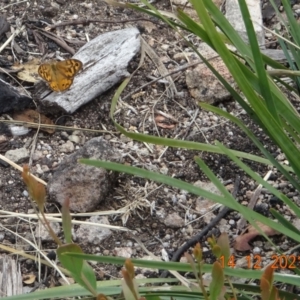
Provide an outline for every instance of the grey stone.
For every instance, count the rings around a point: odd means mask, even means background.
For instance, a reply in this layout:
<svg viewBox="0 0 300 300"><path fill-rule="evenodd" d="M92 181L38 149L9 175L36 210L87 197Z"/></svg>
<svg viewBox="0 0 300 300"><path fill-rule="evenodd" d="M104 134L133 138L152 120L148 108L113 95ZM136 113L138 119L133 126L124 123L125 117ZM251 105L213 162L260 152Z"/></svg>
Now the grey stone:
<svg viewBox="0 0 300 300"><path fill-rule="evenodd" d="M293 224L299 231L300 229L300 219L298 218L297 218L293 220Z"/></svg>
<svg viewBox="0 0 300 300"><path fill-rule="evenodd" d="M25 161L25 160L29 158L29 153L27 149L25 148L20 148L18 149L10 150L5 153L5 157L16 163L20 163Z"/></svg>
<svg viewBox="0 0 300 300"><path fill-rule="evenodd" d="M221 83L204 63L196 66L192 69L186 72L186 82L189 91L192 97L197 101L209 103L213 103L228 100L232 97L225 87ZM204 58L210 61L210 63L230 85L235 86L235 83L225 64L215 51L205 43L201 43L199 46L198 51L202 54Z"/></svg>
<svg viewBox="0 0 300 300"><path fill-rule="evenodd" d="M131 258L133 252L131 247L116 247L114 250L114 255L119 256L117 257Z"/></svg>
<svg viewBox="0 0 300 300"><path fill-rule="evenodd" d="M211 218L213 218L216 216L211 212L215 207L216 209L216 203L209 199L201 197L198 197L196 201L196 210L204 215L209 214L205 217L207 218L206 223L209 223ZM198 180L200 181L195 182L194 185L195 186L200 188L217 195L221 195L220 191L218 189L213 183L209 182L205 182Z"/></svg>
<svg viewBox="0 0 300 300"><path fill-rule="evenodd" d="M62 205L66 199L70 199L70 210L76 212L82 212L93 211L105 198L107 193L111 187L111 181L113 180L115 173L111 173L107 170L78 163L78 159L83 158L89 158L116 162L120 162L122 156L115 150L113 150L109 143L100 137L97 137L90 140L78 151L64 158L48 183L47 189L50 197L50 201L57 202Z"/></svg>
<svg viewBox="0 0 300 300"><path fill-rule="evenodd" d="M82 243L90 243L95 245L99 245L105 238L107 238L112 235L112 231L106 228L104 228L97 226L93 226L89 224L82 224L76 231L76 240L81 242ZM97 216L93 216L88 220L87 221L89 222L103 224L109 225L109 222L107 217Z"/></svg>
<svg viewBox="0 0 300 300"><path fill-rule="evenodd" d="M49 232L41 222L39 221L38 225L36 226L35 233L35 237L42 240L43 241L53 241L53 239L49 233ZM50 222L50 225L55 234L58 235L60 232L61 228L59 223L55 222Z"/></svg>
<svg viewBox="0 0 300 300"><path fill-rule="evenodd" d="M248 38L245 26L240 9L238 1L234 0L226 0L226 17L231 24L234 28L240 35L245 42L247 42ZM263 48L265 48L265 38L264 33L262 16L261 9L261 5L260 1L254 0L246 0L247 4L251 18L251 19L255 21L253 24L256 34L259 45Z"/></svg>
<svg viewBox="0 0 300 300"><path fill-rule="evenodd" d="M183 226L184 224L184 220L176 213L172 213L165 218L164 223L167 226L173 228L179 228Z"/></svg>
<svg viewBox="0 0 300 300"><path fill-rule="evenodd" d="M67 143L62 144L59 148L60 152L66 153L70 153L74 151L74 146L73 142L69 141L65 142Z"/></svg>

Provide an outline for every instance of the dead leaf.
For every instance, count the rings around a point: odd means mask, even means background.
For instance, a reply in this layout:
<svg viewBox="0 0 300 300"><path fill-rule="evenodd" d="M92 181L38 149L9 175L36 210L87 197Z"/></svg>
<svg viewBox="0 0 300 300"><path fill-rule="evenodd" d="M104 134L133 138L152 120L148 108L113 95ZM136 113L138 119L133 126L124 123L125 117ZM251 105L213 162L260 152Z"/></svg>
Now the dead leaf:
<svg viewBox="0 0 300 300"><path fill-rule="evenodd" d="M36 278L37 277L33 274L26 274L28 275L23 275L23 281L24 283L29 285L30 284L34 283Z"/></svg>
<svg viewBox="0 0 300 300"><path fill-rule="evenodd" d="M134 94L130 97L134 100L142 96L147 92L143 91L140 91L142 92L139 92L135 94Z"/></svg>
<svg viewBox="0 0 300 300"><path fill-rule="evenodd" d="M251 248L249 244L250 241L260 234L251 224L241 235L236 238L234 248L238 251L247 251L251 250ZM257 226L268 236L271 236L280 234L280 233L264 224L260 223L261 222L256 222Z"/></svg>
<svg viewBox="0 0 300 300"><path fill-rule="evenodd" d="M157 126L165 129L171 129L175 128L175 125L173 124L167 125L169 124L161 123L157 123Z"/></svg>
<svg viewBox="0 0 300 300"><path fill-rule="evenodd" d="M34 123L39 123L39 115L40 117L40 122L41 124L54 125L53 121L44 115L43 114L39 114L37 111L29 109L28 109L26 110L25 110L20 113L16 113L13 115L13 119L19 121L29 122ZM50 134L53 134L55 131L55 129L51 128L42 128L40 129ZM34 127L38 127L36 126L31 126Z"/></svg>
<svg viewBox="0 0 300 300"><path fill-rule="evenodd" d="M157 28L156 25L151 22L147 21L141 21L139 24L147 33L151 33L153 30Z"/></svg>
<svg viewBox="0 0 300 300"><path fill-rule="evenodd" d="M156 117L155 115L155 121L158 127L160 127L166 129L171 129L175 128L176 125L173 123L171 124L170 120L161 115L157 115Z"/></svg>
<svg viewBox="0 0 300 300"><path fill-rule="evenodd" d="M17 77L21 80L28 82L34 83L40 80L38 76L38 68L40 64L40 60L35 58L34 59L22 65L16 66L14 67L22 67L22 70L18 72Z"/></svg>

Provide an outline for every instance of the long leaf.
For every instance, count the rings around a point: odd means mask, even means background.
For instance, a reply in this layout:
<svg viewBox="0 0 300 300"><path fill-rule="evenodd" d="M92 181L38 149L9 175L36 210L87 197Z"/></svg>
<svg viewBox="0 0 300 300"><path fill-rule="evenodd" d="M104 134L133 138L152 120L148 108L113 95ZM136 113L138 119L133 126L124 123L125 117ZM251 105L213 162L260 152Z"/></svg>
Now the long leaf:
<svg viewBox="0 0 300 300"><path fill-rule="evenodd" d="M169 185L175 187L179 189L185 190L195 195L201 196L212 200L215 202L222 204L237 211L242 212L243 216L251 223L254 219L261 222L272 228L276 228L277 231L288 236L296 241L300 241L300 236L296 235L294 232L283 227L271 220L247 208L235 201L235 200L230 194L228 197L220 196L185 182L168 176L138 168L124 165L116 163L94 160L86 159L79 159L80 162L88 165L96 167L100 167L111 170L120 172L124 172L129 174L134 175L157 182ZM228 154L226 150L227 156Z"/></svg>
<svg viewBox="0 0 300 300"><path fill-rule="evenodd" d="M197 11L202 23L213 43L214 47L221 57L240 88L246 97L258 117L267 129L270 135L284 152L292 167L300 178L300 162L294 154L298 152L297 148L284 132L283 129L271 113L266 107L263 99L256 94L236 60L219 37L213 23L208 14L202 0L191 0L192 3L197 5ZM211 1L207 1L206 4L211 3Z"/></svg>
<svg viewBox="0 0 300 300"><path fill-rule="evenodd" d="M192 268L189 263L167 262L149 261L138 259L132 259L133 265L138 266L156 269L160 267L164 269L172 270L182 272L191 272ZM259 270L245 269L233 269L225 266L224 271L225 275L239 278L260 279L264 271ZM74 257L79 257L85 260L89 260L104 263L115 263L113 264L123 265L125 261L125 258L108 256L101 256L97 255L85 254L70 253L66 254ZM275 280L281 282L291 284L296 286L300 286L299 276L288 274L283 274L277 273L273 276ZM207 273L211 273L212 269L212 265L207 264L203 264L203 272ZM163 267L161 267L161 263L163 263Z"/></svg>
<svg viewBox="0 0 300 300"><path fill-rule="evenodd" d="M203 108L213 112L220 115L233 122L243 130L252 141L270 162L277 168L296 189L300 191L300 185L297 179L290 175L288 171L285 170L281 164L276 161L276 160L267 150L260 142L255 136L252 131L237 118L230 114L216 107L204 103L198 104ZM294 203L293 207L293 211L294 210L298 217L300 217L300 210ZM281 197L277 194L276 193L277 197Z"/></svg>
<svg viewBox="0 0 300 300"><path fill-rule="evenodd" d="M271 93L269 85L269 81L267 75L261 55L259 46L257 40L250 14L245 0L240 0L239 3L241 11L247 32L255 64L255 70L258 76L259 83L261 88L263 98L266 102L269 111L278 124L280 122L274 102L272 93Z"/></svg>

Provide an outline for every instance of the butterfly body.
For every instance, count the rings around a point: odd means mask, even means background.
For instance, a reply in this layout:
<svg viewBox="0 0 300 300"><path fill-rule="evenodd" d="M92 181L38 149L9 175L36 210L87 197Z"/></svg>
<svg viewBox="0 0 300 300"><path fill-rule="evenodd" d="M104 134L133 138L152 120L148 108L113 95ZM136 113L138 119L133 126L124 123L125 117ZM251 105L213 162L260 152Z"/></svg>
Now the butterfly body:
<svg viewBox="0 0 300 300"><path fill-rule="evenodd" d="M41 64L38 69L38 72L41 77L48 82L49 85L52 90L57 92L61 92L69 89L73 82L75 76L82 68L82 62L76 59L66 59L68 60L54 62L50 63Z"/></svg>

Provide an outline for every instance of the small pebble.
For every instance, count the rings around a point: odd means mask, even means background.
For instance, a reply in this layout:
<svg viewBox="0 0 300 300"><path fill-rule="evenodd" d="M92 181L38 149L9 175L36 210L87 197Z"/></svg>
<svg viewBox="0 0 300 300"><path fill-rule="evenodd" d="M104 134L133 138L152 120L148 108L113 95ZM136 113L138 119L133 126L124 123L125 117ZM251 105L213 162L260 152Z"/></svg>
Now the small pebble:
<svg viewBox="0 0 300 300"><path fill-rule="evenodd" d="M166 234L164 238L166 240L170 240L171 237L170 234Z"/></svg>
<svg viewBox="0 0 300 300"><path fill-rule="evenodd" d="M253 253L254 255L262 253L261 252L261 248L257 247L254 247L253 249Z"/></svg>
<svg viewBox="0 0 300 300"><path fill-rule="evenodd" d="M234 225L235 223L235 221L231 219L230 218L229 223L230 225Z"/></svg>

